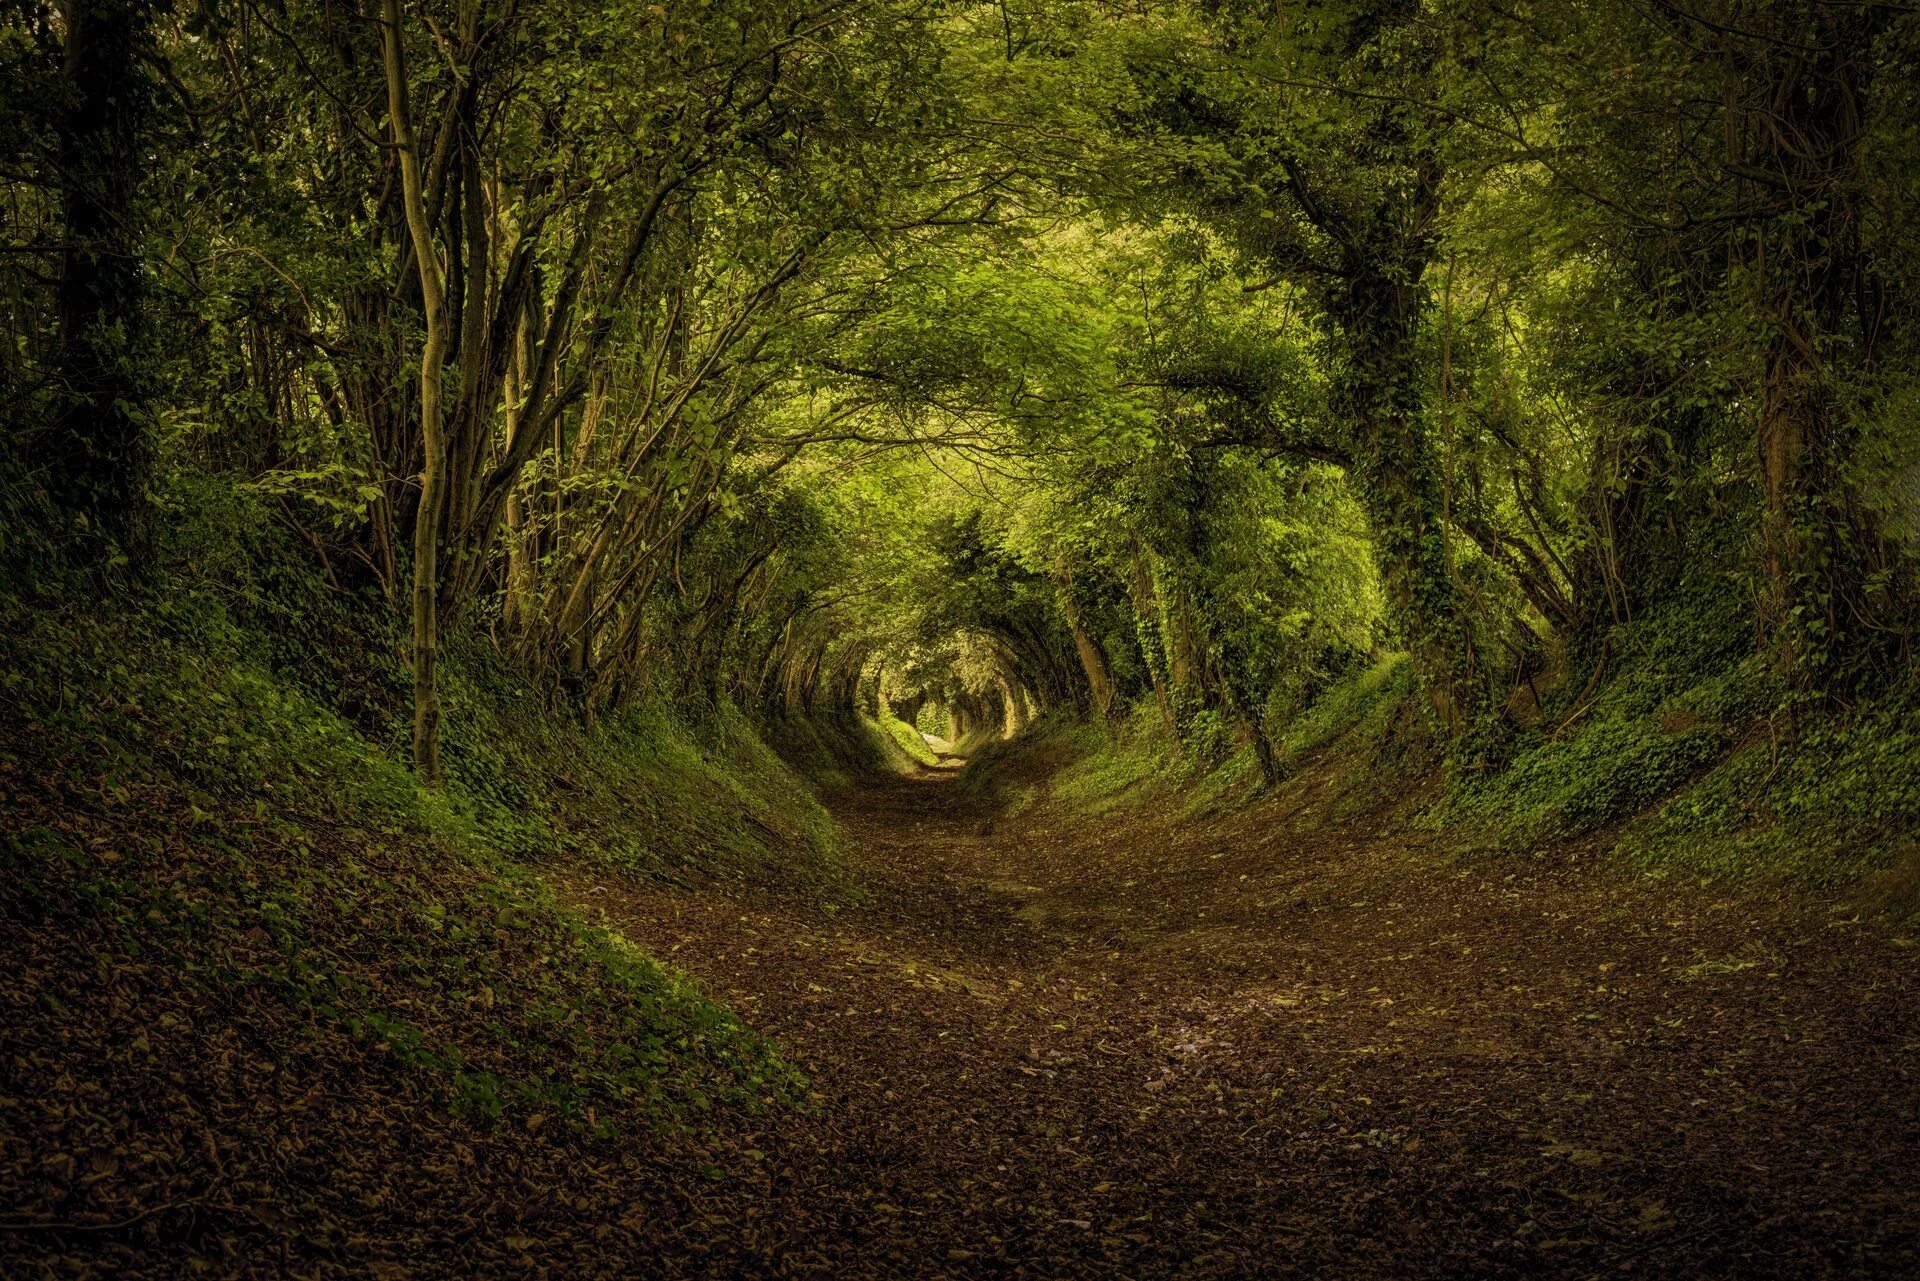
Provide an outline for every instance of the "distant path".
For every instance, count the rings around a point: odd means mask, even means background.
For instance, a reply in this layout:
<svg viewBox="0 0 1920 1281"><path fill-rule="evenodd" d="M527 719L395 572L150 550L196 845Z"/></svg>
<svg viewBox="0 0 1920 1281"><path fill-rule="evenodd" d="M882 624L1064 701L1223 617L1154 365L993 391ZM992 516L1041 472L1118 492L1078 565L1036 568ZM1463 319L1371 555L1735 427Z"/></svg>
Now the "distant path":
<svg viewBox="0 0 1920 1281"><path fill-rule="evenodd" d="M1920 1276L1920 955L1826 909L1635 883L1553 859L1455 862L1366 833L1289 835L1283 815L1261 808L1209 826L1144 818L988 820L965 805L950 775L866 786L835 805L871 903L833 913L781 901L601 882L567 887L638 942L702 978L807 1067L820 1097L813 1117L774 1116L714 1158L728 1173L661 1214L661 1232L708 1253L668 1255L678 1270L798 1275L1109 1276Z"/></svg>

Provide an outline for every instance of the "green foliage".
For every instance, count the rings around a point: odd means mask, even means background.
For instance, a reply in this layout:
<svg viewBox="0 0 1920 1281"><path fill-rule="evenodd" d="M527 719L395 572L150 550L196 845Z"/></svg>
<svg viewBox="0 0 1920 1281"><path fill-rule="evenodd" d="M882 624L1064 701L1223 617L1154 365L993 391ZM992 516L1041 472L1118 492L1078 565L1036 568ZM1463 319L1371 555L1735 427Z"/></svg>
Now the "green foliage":
<svg viewBox="0 0 1920 1281"><path fill-rule="evenodd" d="M1751 633L1730 548L1703 542L1680 590L1653 612L1609 632L1607 646L1615 656L1599 676L1585 679L1576 668L1551 681L1535 730L1517 737L1505 766L1461 771L1437 820L1466 820L1500 843L1522 845L1583 834L1638 813L1703 775L1753 720L1775 707L1781 692L1764 660L1751 652Z"/></svg>
<svg viewBox="0 0 1920 1281"><path fill-rule="evenodd" d="M1140 807L1170 795L1187 775L1187 768L1174 766L1179 757L1178 745L1171 739L1155 706L1141 702L1115 723L1107 736L1090 727L1077 733L1072 740L1079 753L1053 778L1051 797L1074 812L1092 817L1119 809Z"/></svg>
<svg viewBox="0 0 1920 1281"><path fill-rule="evenodd" d="M158 545L175 557L147 597L106 610L75 602L50 611L0 596L8 716L22 731L3 763L23 779L59 778L75 811L122 834L124 857L105 865L61 836L53 809L6 841L8 915L98 923L115 947L180 955L188 981L218 993L257 989L277 1001L275 1018L314 1018L433 1077L453 1110L487 1120L506 1114L693 1121L714 1107L796 1098L800 1078L728 1010L555 897L539 870L609 861L646 873L786 880L813 893L843 893L830 824L811 795L730 710L694 727L645 708L586 732L564 718L529 714L529 697L493 677L456 683L456 776L444 792L428 792L384 747L311 693L333 668L326 659L283 670L277 660L302 648L269 622L313 605L314 576L254 518L253 502L195 485L169 511Z"/></svg>
<svg viewBox="0 0 1920 1281"><path fill-rule="evenodd" d="M926 741L918 727L910 725L896 717L884 713L875 718L881 729L906 757L910 761L923 766L932 766L938 763L938 758Z"/></svg>
<svg viewBox="0 0 1920 1281"><path fill-rule="evenodd" d="M157 579L134 611L180 680L140 696L192 732L102 756L206 791L295 789L372 751L361 787L411 824L518 865L596 861L646 875L765 879L840 894L831 827L808 787L934 763L917 730L936 728L992 777L1009 728L1074 758L1057 789L1074 806L1128 804L1170 779L1199 810L1240 804L1328 757L1409 779L1444 755L1446 795L1429 819L1501 844L1580 838L1663 804L1676 833L1798 823L1801 766L1858 783L1874 771L1808 727L1841 709L1868 739L1898 742L1882 703L1911 677L1920 260L1900 214L1914 203L1915 25L1880 6L1764 9L1724 24L1607 1L1531 12L1338 0L1275 19L1272 5L802 8L765 3L428 6L403 14L388 86L377 24L338 26L327 7L290 0L266 26L213 5L137 32L185 114L152 122L129 251L160 317L141 446L156 454ZM23 231L0 271L0 388L10 393L0 477L0 548L17 595L68 608L130 567L80 568L56 476L32 461L67 343L57 314L64 172L54 142L64 33L43 4L6 29L6 194ZM419 542L423 337L447 328L448 505ZM427 253L394 209L389 91L429 121ZM445 711L447 790L418 794L402 771L413 700ZM439 549L429 612L406 622L412 547ZM421 306L436 253L459 295L441 316ZM1766 103L1789 103L1812 146L1782 149ZM430 641L447 660L436 688L407 659ZM1769 782L1749 779L1764 722Z"/></svg>
<svg viewBox="0 0 1920 1281"><path fill-rule="evenodd" d="M1413 692L1413 673L1405 655L1393 655L1380 659L1336 683L1298 715L1287 721L1279 739L1289 757L1304 757L1349 735L1364 741L1377 742L1384 739L1402 707Z"/></svg>
<svg viewBox="0 0 1920 1281"><path fill-rule="evenodd" d="M1843 885L1908 853L1920 824L1920 692L1910 680L1867 705L1837 716L1810 709L1796 720L1782 717L1763 727L1756 724L1723 762L1683 794L1627 826L1620 843L1620 855L1636 866L1709 878L1764 876L1789 878L1819 886Z"/></svg>
<svg viewBox="0 0 1920 1281"><path fill-rule="evenodd" d="M1639 811L1694 777L1723 750L1725 732L1716 727L1669 730L1651 717L1603 716L1566 741L1550 741L1525 752L1516 764L1485 785L1462 788L1451 805L1452 814L1465 819L1496 814L1506 828L1506 839L1529 844L1587 832L1613 819Z"/></svg>

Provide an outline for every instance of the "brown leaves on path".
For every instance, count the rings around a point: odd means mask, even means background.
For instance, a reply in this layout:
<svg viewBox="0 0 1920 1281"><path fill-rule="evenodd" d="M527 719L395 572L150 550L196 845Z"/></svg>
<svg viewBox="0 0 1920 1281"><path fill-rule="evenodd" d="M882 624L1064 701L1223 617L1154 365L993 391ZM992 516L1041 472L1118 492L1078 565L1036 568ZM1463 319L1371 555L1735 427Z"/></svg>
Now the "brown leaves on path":
<svg viewBox="0 0 1920 1281"><path fill-rule="evenodd" d="M1911 953L1817 904L1676 888L1587 870L1567 856L1459 862L1366 829L1296 833L1277 804L1200 826L1147 816L1076 820L1043 814L982 824L948 779L933 776L851 792L836 805L871 901L832 913L769 897L727 899L620 883L569 881L566 891L640 943L705 979L814 1075L813 1112L741 1136L713 1193L713 1222L750 1226L731 1259L783 1275L1907 1276L1920 1271L1920 1016Z"/></svg>

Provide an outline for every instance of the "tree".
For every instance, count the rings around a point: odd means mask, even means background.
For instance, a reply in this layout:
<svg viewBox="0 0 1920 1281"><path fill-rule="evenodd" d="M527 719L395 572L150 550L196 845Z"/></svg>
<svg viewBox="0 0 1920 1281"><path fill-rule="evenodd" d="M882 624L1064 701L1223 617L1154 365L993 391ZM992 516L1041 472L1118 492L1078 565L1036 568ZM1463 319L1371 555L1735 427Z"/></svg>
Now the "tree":
<svg viewBox="0 0 1920 1281"><path fill-rule="evenodd" d="M147 65L153 51L152 22L159 6L149 0L68 0L64 7L65 35L63 100L54 112L52 168L59 191L63 247L55 305L58 345L52 373L55 389L53 415L37 452L46 482L62 507L81 516L100 534L142 561L148 544L147 490L152 454L143 230L139 196L154 108L153 82Z"/></svg>

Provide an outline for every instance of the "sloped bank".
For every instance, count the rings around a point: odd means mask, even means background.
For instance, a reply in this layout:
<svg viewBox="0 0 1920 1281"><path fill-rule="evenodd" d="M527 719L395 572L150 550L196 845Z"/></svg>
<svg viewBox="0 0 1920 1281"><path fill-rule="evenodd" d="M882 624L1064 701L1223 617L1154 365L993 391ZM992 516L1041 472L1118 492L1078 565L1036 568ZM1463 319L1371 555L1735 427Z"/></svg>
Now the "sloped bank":
<svg viewBox="0 0 1920 1281"><path fill-rule="evenodd" d="M276 1276L297 1265L368 1274L424 1256L456 1271L513 1269L537 1234L548 1262L656 1239L652 1218L710 1169L709 1136L804 1097L805 1080L737 1016L682 975L559 903L542 877L547 868L682 882L776 882L825 900L849 892L832 825L807 787L728 709L695 718L645 706L587 729L543 707L479 651L453 673L448 788L425 792L397 758L393 690L405 677L357 608L315 580L246 509L217 501L167 529L160 574L143 588L96 603L83 582L17 575L0 597L0 945L0 1201L0 1247L14 1269L162 1275L210 1267Z"/></svg>

